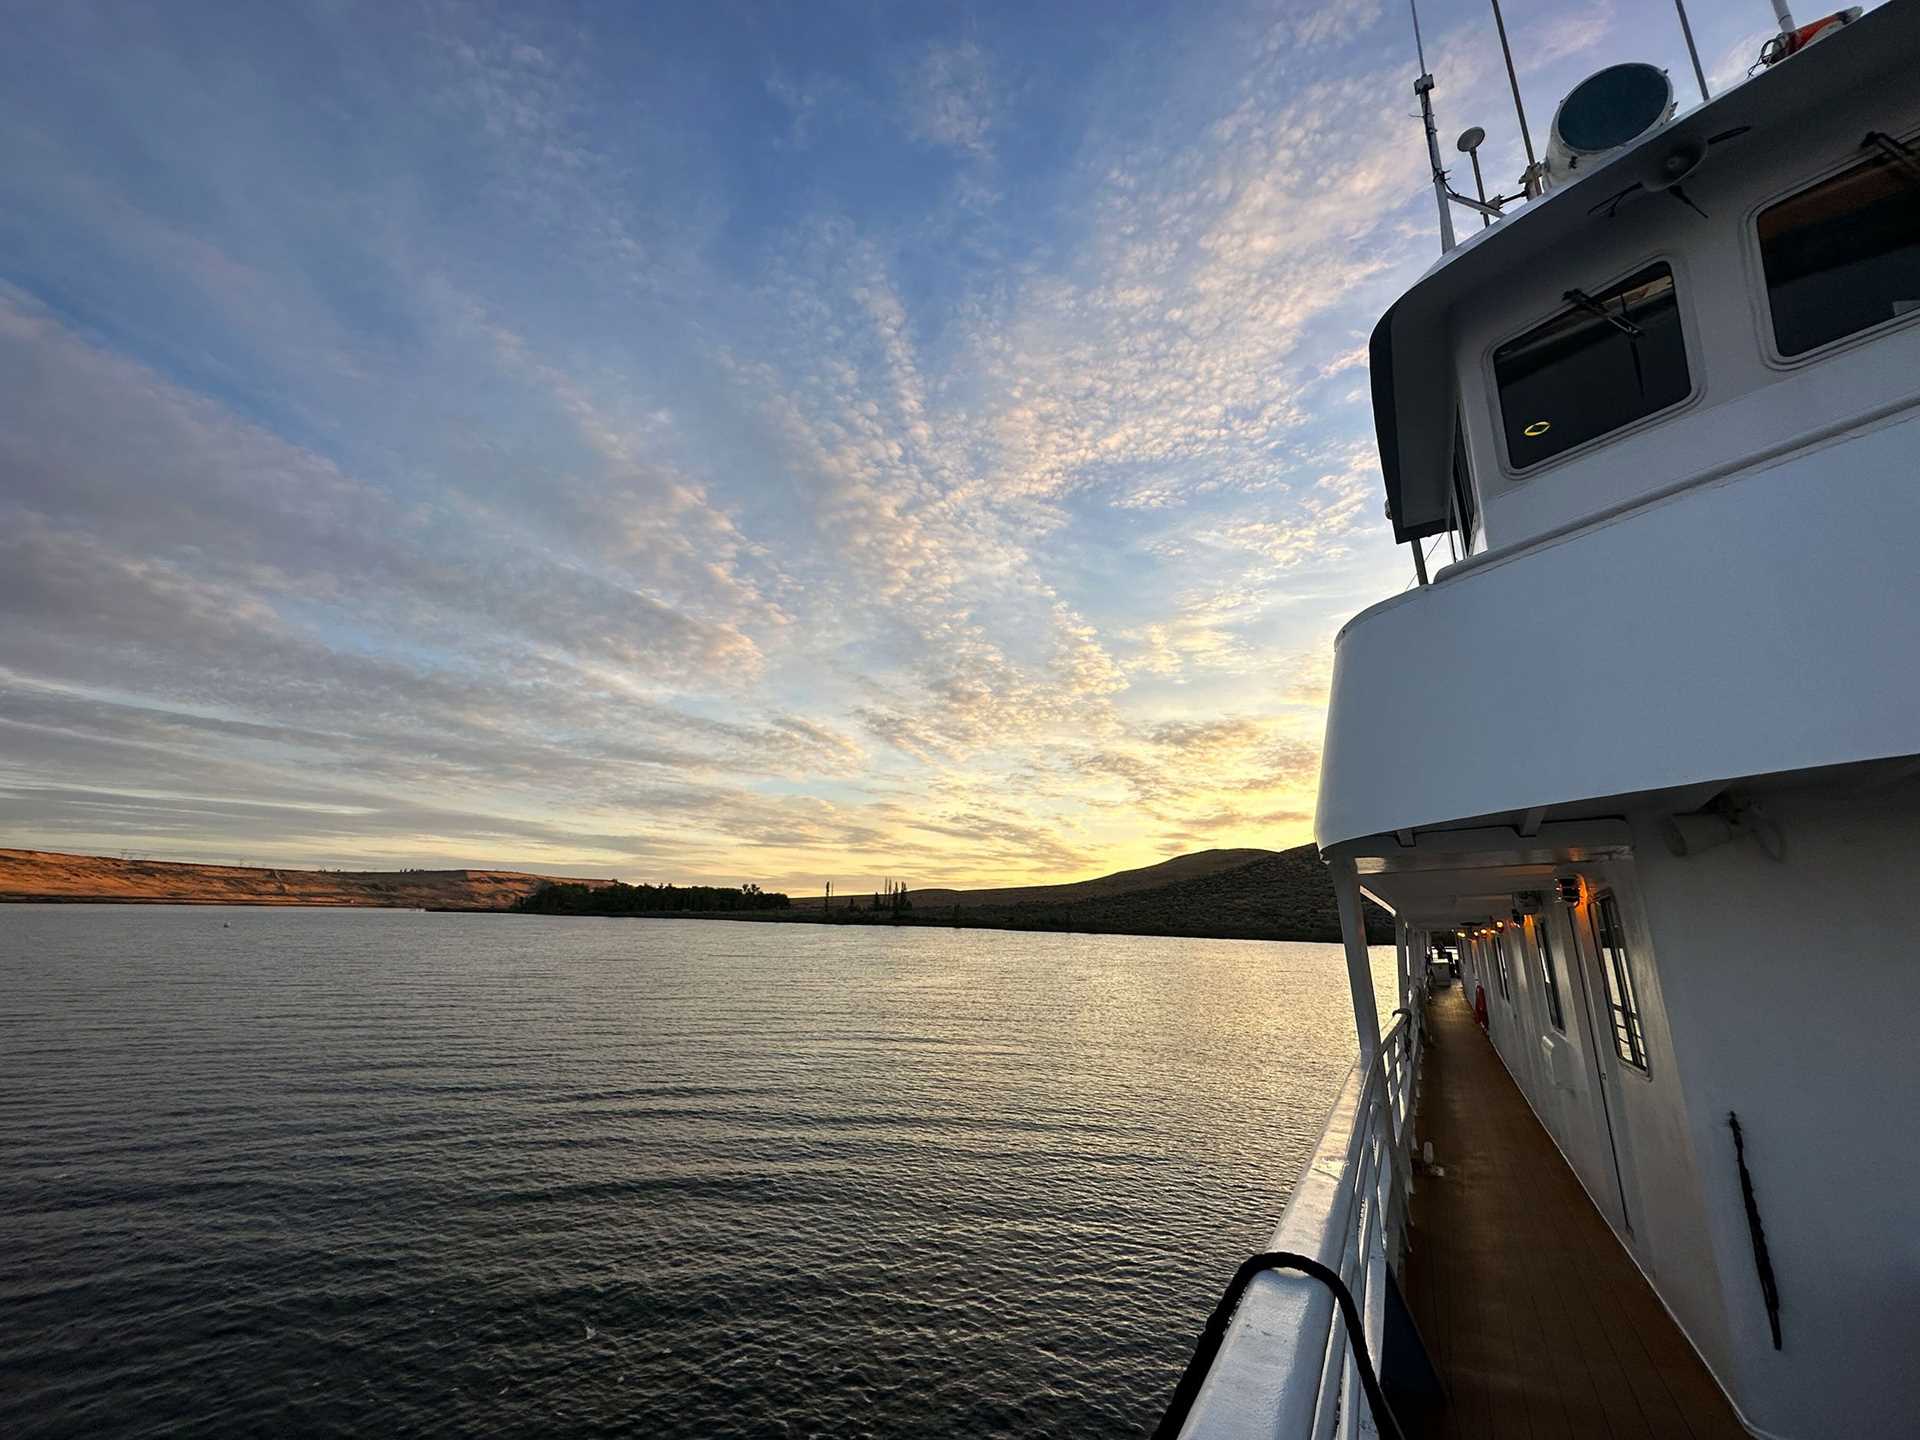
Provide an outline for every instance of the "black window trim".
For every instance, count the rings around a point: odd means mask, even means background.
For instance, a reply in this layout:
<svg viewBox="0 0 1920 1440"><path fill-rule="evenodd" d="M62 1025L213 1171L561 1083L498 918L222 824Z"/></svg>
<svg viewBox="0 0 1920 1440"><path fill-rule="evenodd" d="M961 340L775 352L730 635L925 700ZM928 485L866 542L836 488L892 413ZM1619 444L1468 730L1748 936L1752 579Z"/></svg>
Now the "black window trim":
<svg viewBox="0 0 1920 1440"><path fill-rule="evenodd" d="M1543 995L1547 1021L1552 1030L1562 1036L1567 1034L1564 1000L1560 992L1559 978L1555 970L1556 961L1547 929L1548 916L1543 912L1531 917L1533 948L1542 969Z"/></svg>
<svg viewBox="0 0 1920 1440"><path fill-rule="evenodd" d="M1645 1031L1645 1012L1631 968L1632 950L1626 932L1625 917L1616 891L1608 886L1597 891L1587 906L1590 932L1602 980L1602 1003L1607 1009L1610 1049L1617 1073L1632 1074L1650 1082L1652 1078L1651 1058ZM1602 935L1602 902L1610 904L1616 922L1621 964L1618 972L1611 971ZM1620 1042L1624 1020L1629 1049L1639 1056L1637 1060L1621 1053ZM1612 993L1617 972L1625 1011L1613 1004Z"/></svg>
<svg viewBox="0 0 1920 1440"><path fill-rule="evenodd" d="M1688 392L1681 400L1524 468L1516 467L1507 449L1494 356L1498 349L1575 306L1556 295L1554 303L1497 334L1483 349L1480 365L1481 383L1487 403L1496 459L1503 479L1510 484L1524 484L1596 450L1666 422L1698 404L1705 391L1706 356L1700 344L1692 306L1692 281L1678 253L1663 249L1645 254L1613 271L1603 280L1574 287L1591 294L1602 294L1649 267L1665 264L1673 274L1675 305L1680 322L1690 385Z"/></svg>
<svg viewBox="0 0 1920 1440"><path fill-rule="evenodd" d="M1862 146L1848 151L1816 171L1810 171L1754 204L1745 217L1742 245L1750 282L1748 287L1763 363L1776 370L1791 371L1826 360L1847 349L1875 342L1896 330L1920 322L1920 310L1887 319L1874 326L1845 335L1790 357L1779 352L1759 230L1759 218L1767 209L1825 183L1875 157L1876 153ZM1920 125L1908 130L1886 133L1906 144L1920 143Z"/></svg>

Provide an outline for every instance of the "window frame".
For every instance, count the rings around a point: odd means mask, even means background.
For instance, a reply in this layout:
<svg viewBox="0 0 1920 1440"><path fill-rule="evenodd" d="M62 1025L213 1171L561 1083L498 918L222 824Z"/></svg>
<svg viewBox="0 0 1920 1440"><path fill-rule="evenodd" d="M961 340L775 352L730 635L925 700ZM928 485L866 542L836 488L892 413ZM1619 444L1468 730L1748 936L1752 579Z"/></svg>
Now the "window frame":
<svg viewBox="0 0 1920 1440"><path fill-rule="evenodd" d="M1759 234L1759 218L1766 210L1826 183L1873 158L1873 153L1860 148L1817 170L1803 173L1800 178L1765 196L1750 208L1744 219L1742 244L1762 363L1777 371L1794 371L1856 347L1877 342L1898 329L1920 323L1920 308L1903 316L1894 316L1869 328L1850 333L1793 356L1783 355L1778 345L1764 255ZM1920 126L1891 134L1893 138L1909 145L1920 144Z"/></svg>
<svg viewBox="0 0 1920 1440"><path fill-rule="evenodd" d="M1650 1080L1652 1074L1645 1032L1644 1009L1640 1004L1632 972L1632 957L1624 919L1614 890L1604 888L1595 894L1589 906L1589 923L1602 979L1609 1020L1612 1051L1618 1064ZM1611 956L1604 937L1610 930L1615 940Z"/></svg>
<svg viewBox="0 0 1920 1440"><path fill-rule="evenodd" d="M1535 951L1542 974L1548 1021L1554 1030L1563 1036L1567 1034L1564 1005L1555 968L1554 958L1548 936L1548 918L1543 913L1530 917Z"/></svg>
<svg viewBox="0 0 1920 1440"><path fill-rule="evenodd" d="M1607 278L1579 288L1599 296L1646 269L1663 264L1671 271L1690 385L1688 393L1678 401L1523 468L1516 465L1508 450L1498 378L1494 362L1494 352L1570 308L1562 297L1546 309L1529 311L1525 319L1496 334L1483 348L1479 363L1496 461L1503 478L1509 484L1525 484L1604 447L1668 421L1699 404L1707 388L1706 359L1692 307L1692 281L1680 256L1669 248L1646 254L1608 273Z"/></svg>
<svg viewBox="0 0 1920 1440"><path fill-rule="evenodd" d="M1490 939L1498 984L1503 999L1510 1007L1513 1002L1508 956L1502 941L1502 932L1497 931Z"/></svg>
<svg viewBox="0 0 1920 1440"><path fill-rule="evenodd" d="M1459 523L1453 529L1461 536L1460 559L1473 555L1473 539L1484 513L1484 498L1480 493L1468 440L1466 408L1463 396L1456 394L1450 464L1450 488L1449 515Z"/></svg>

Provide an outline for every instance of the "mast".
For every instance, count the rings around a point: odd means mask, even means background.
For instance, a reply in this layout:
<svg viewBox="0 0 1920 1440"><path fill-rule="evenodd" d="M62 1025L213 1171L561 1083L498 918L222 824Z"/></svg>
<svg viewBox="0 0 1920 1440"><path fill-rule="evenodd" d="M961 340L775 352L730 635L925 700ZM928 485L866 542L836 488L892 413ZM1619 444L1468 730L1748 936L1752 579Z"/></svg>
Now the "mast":
<svg viewBox="0 0 1920 1440"><path fill-rule="evenodd" d="M1491 0L1492 8L1527 162L1527 169L1522 181L1523 192L1531 199L1544 189L1544 174L1535 156L1511 50L1498 0Z"/></svg>
<svg viewBox="0 0 1920 1440"><path fill-rule="evenodd" d="M1456 243L1451 217L1446 175L1441 163L1435 118L1430 98L1435 82L1425 63L1423 42L1418 19L1416 0L1409 0L1418 57L1421 72L1413 87L1420 104L1439 216L1442 254L1449 252Z"/></svg>

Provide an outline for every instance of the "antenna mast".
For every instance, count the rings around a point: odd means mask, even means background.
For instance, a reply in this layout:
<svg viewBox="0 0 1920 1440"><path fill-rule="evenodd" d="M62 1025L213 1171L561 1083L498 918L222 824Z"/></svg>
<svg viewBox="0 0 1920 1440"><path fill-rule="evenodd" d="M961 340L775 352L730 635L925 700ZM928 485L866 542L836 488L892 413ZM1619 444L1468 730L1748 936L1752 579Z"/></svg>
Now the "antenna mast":
<svg viewBox="0 0 1920 1440"><path fill-rule="evenodd" d="M1527 162L1527 170L1521 181L1523 193L1530 198L1544 191L1544 176L1535 156L1513 59L1500 7L1499 0L1491 0L1493 12L1513 98Z"/></svg>
<svg viewBox="0 0 1920 1440"><path fill-rule="evenodd" d="M1430 97L1435 83L1425 64L1423 43L1419 25L1416 0L1409 0L1418 57L1421 72L1413 87L1420 104L1439 216L1442 254L1449 252L1456 244L1449 203L1449 189L1440 156L1435 119Z"/></svg>
<svg viewBox="0 0 1920 1440"><path fill-rule="evenodd" d="M1706 77L1703 70L1683 0L1675 0L1675 4L1686 45L1700 91L1703 104L1711 99Z"/></svg>

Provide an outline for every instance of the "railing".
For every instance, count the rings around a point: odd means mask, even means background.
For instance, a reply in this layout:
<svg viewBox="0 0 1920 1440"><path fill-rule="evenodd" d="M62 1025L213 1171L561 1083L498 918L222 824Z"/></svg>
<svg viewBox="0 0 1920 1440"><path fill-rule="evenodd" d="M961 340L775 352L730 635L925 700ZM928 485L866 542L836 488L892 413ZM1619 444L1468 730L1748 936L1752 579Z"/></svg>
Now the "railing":
<svg viewBox="0 0 1920 1440"><path fill-rule="evenodd" d="M1358 1306L1368 1349L1377 1366L1382 1352L1388 1267L1401 1257L1407 1215L1410 1150L1421 1054L1420 1014L1425 989L1423 976L1414 983L1410 1007L1382 1037L1378 1052L1361 1055L1349 1073L1318 1144L1300 1175L1267 1250L1304 1254L1337 1273ZM1276 1440L1378 1435L1332 1292L1324 1283L1302 1274L1268 1270L1251 1281L1184 1421L1173 1433L1196 1440Z"/></svg>

